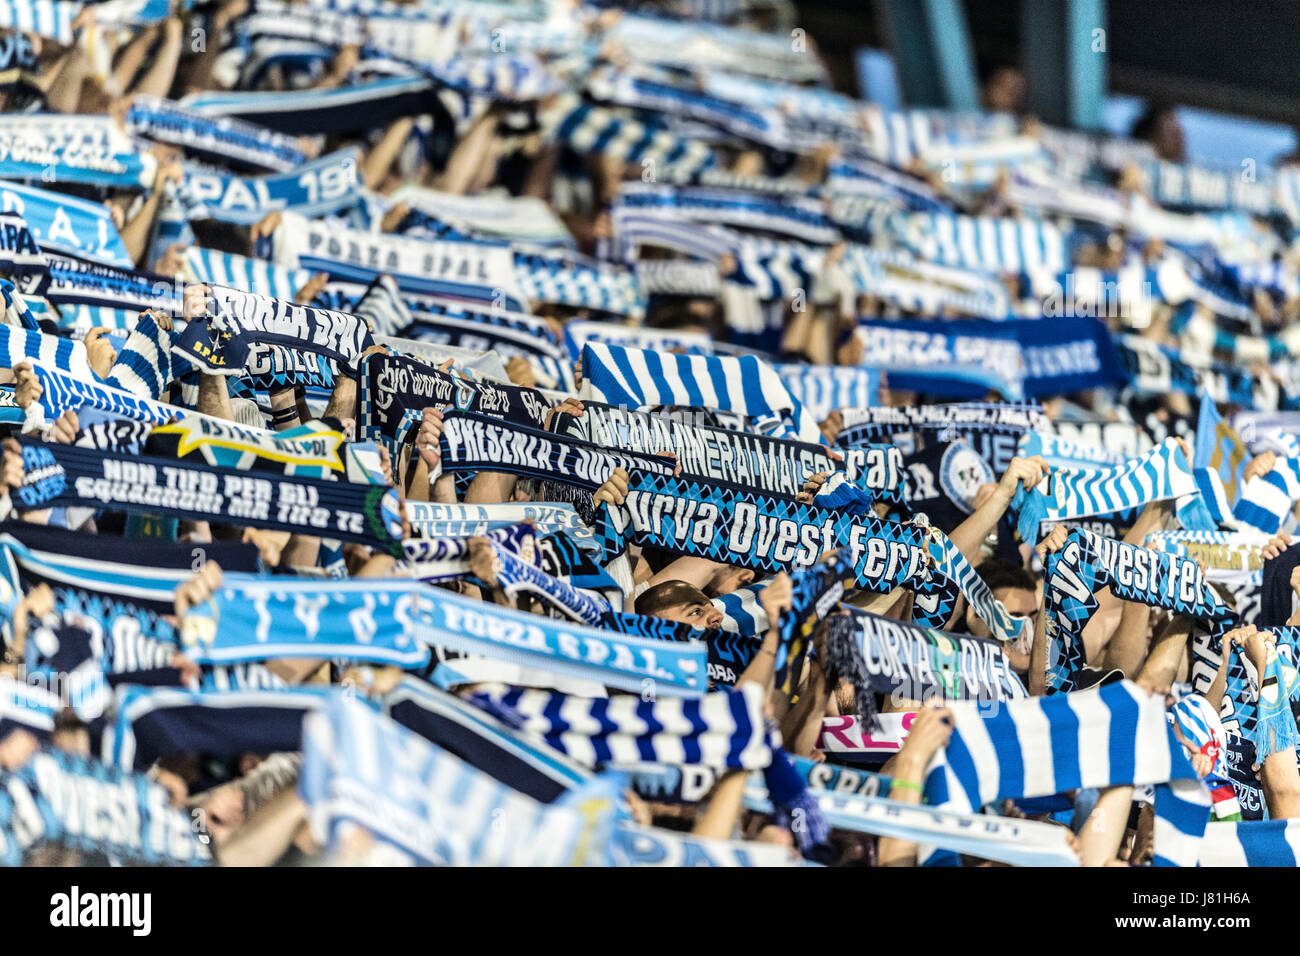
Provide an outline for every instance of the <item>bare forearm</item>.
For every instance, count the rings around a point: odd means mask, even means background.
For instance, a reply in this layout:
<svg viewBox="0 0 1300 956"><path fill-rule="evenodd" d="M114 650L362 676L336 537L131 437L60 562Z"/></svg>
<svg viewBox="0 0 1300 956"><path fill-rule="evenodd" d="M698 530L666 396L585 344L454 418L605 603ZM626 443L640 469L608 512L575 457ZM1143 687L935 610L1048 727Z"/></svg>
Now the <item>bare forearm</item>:
<svg viewBox="0 0 1300 956"><path fill-rule="evenodd" d="M746 779L746 770L733 770L722 777L716 785L708 803L698 817L692 831L693 836L724 840L731 837L740 813Z"/></svg>

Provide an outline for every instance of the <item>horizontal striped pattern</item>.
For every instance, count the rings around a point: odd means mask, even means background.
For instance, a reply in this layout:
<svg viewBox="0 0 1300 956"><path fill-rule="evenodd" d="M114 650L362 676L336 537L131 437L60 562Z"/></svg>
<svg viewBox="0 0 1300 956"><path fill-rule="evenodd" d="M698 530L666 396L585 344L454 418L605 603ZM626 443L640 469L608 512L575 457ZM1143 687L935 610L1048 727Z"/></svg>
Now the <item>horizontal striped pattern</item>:
<svg viewBox="0 0 1300 956"><path fill-rule="evenodd" d="M659 405L669 405L730 411L754 418L786 413L794 421L790 437L821 444L822 436L815 420L792 395L772 368L753 356L725 357L668 354L589 342L582 351L583 397L631 408Z"/></svg>
<svg viewBox="0 0 1300 956"><path fill-rule="evenodd" d="M1151 784L1156 786L1156 865L1195 865L1211 801L1166 721L1163 700L1126 681L1084 691L1003 702L991 716L980 702L952 702L954 729L948 744L927 770L924 785L926 801L937 808L969 812L1002 799L1049 796L1080 788Z"/></svg>

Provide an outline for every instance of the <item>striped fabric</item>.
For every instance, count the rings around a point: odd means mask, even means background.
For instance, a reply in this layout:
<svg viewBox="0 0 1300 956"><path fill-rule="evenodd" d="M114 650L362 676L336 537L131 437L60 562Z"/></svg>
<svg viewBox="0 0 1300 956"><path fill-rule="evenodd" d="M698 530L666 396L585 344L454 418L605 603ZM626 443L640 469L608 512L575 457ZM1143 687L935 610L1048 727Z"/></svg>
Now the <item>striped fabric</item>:
<svg viewBox="0 0 1300 956"><path fill-rule="evenodd" d="M191 246L184 253L185 267L192 281L221 285L264 296L293 301L297 292L311 277L311 270L287 268L265 260Z"/></svg>
<svg viewBox="0 0 1300 956"><path fill-rule="evenodd" d="M1001 218L934 213L919 213L900 221L898 238L919 256L948 265L997 274L1015 274L1046 269L1055 273L1064 272L1069 266L1065 235L1052 223L1030 218Z"/></svg>
<svg viewBox="0 0 1300 956"><path fill-rule="evenodd" d="M1232 511L1232 519L1239 528L1250 529L1270 535L1277 533L1290 518L1293 503L1300 499L1300 458L1279 458L1271 472L1253 477L1241 487Z"/></svg>
<svg viewBox="0 0 1300 956"><path fill-rule="evenodd" d="M950 704L955 727L947 747L936 756L925 777L925 801L937 808L969 812L999 800L1050 796L1081 788L1147 784L1156 786L1155 864L1159 866L1194 866L1209 813L1210 799L1166 721L1163 699L1125 681L1084 691L1004 702L990 717L982 703L958 701ZM928 865L946 862L930 854Z"/></svg>
<svg viewBox="0 0 1300 956"><path fill-rule="evenodd" d="M792 395L771 367L753 356L725 357L690 355L666 355L651 351L588 342L582 349L582 397L631 408L659 405L670 405L730 411L753 418L764 418L784 414L792 420L777 437L795 437L802 441L822 443L822 437L816 421Z"/></svg>
<svg viewBox="0 0 1300 956"><path fill-rule="evenodd" d="M1281 867L1294 868L1300 865L1300 820L1293 819L1208 823L1200 847L1198 864L1203 867Z"/></svg>
<svg viewBox="0 0 1300 956"><path fill-rule="evenodd" d="M1156 501L1173 498L1178 501L1180 518L1193 513L1188 509L1199 500L1200 493L1185 455L1175 439L1168 439L1141 457L1132 459L1122 465L1108 468L1058 468L1050 475L1051 497L1036 490L1019 490L1013 504L1019 511L1018 527L1022 540L1036 542L1040 523L1110 514Z"/></svg>
<svg viewBox="0 0 1300 956"><path fill-rule="evenodd" d="M89 366L85 348L81 342L11 325L0 323L0 367L12 369L22 361L35 360L87 381L98 381Z"/></svg>
<svg viewBox="0 0 1300 956"><path fill-rule="evenodd" d="M66 46L71 45L74 39L72 23L84 4L70 0L0 0L0 27L11 28L51 38Z"/></svg>
<svg viewBox="0 0 1300 956"><path fill-rule="evenodd" d="M867 407L878 404L880 375L877 369L863 367L825 366L798 364L779 364L773 366L793 397L802 403L807 412L820 421L825 419L832 410Z"/></svg>
<svg viewBox="0 0 1300 956"><path fill-rule="evenodd" d="M721 769L762 769L770 764L776 744L765 727L762 713L764 692L758 684L747 683L730 692L711 693L695 699L664 698L644 701L640 696L622 695L610 698L585 698L533 689L486 689L471 696L468 700L529 736L537 737L583 766L622 765L655 762L673 766L700 765Z"/></svg>
<svg viewBox="0 0 1300 956"><path fill-rule="evenodd" d="M691 175L715 165L718 160L708 145L680 137L602 108L579 102L559 122L555 129L555 138L580 154L596 154L617 159L627 164L641 165L658 170L670 169Z"/></svg>

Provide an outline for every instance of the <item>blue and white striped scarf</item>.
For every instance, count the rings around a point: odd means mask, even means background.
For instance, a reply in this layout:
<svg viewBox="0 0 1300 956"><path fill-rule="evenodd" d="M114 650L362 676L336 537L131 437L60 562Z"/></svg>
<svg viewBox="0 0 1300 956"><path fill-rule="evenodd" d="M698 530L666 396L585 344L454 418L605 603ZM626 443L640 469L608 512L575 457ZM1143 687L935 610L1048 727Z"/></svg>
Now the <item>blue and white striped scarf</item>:
<svg viewBox="0 0 1300 956"><path fill-rule="evenodd" d="M589 259L572 252L538 247L530 249L516 247L514 254L514 273L523 298L534 303L548 303L593 309L639 318L645 313L645 297L640 288L635 271L622 265Z"/></svg>
<svg viewBox="0 0 1300 956"><path fill-rule="evenodd" d="M591 154L610 157L629 165L638 165L657 172L669 170L689 176L714 166L719 160L707 145L591 104L574 102L558 106L555 112L553 136L558 142L580 154Z"/></svg>
<svg viewBox="0 0 1300 956"><path fill-rule="evenodd" d="M375 854L374 862L459 866L472 865L556 866L605 864L613 821L615 792L609 785L587 788L548 806L516 791L361 704L335 696L325 708L305 718L303 732L304 761L299 785L314 835L333 852L341 851L353 826L369 832L390 852ZM426 794L456 794L455 800L431 802Z"/></svg>
<svg viewBox="0 0 1300 956"><path fill-rule="evenodd" d="M90 370L84 344L73 339L59 337L37 330L0 323L0 368L12 369L21 362L33 360L88 382L96 382L99 378Z"/></svg>
<svg viewBox="0 0 1300 956"><path fill-rule="evenodd" d="M698 187L677 187L647 184L628 184L621 189L617 201L617 209L644 218L658 218L668 222L693 222L778 233L811 244L829 245L839 241L839 233L828 219L820 202L797 196L771 197L734 190Z"/></svg>
<svg viewBox="0 0 1300 956"><path fill-rule="evenodd" d="M191 152L220 159L239 166L287 173L305 162L307 158L294 138L231 118L203 116L176 102L151 96L135 95L124 120L127 131L160 142L178 146Z"/></svg>
<svg viewBox="0 0 1300 956"><path fill-rule="evenodd" d="M1250 529L1269 535L1276 534L1290 518L1293 504L1300 499L1300 457L1279 457L1273 469L1267 474L1254 476L1241 487L1232 511L1232 522L1242 529Z"/></svg>
<svg viewBox="0 0 1300 956"><path fill-rule="evenodd" d="M793 398L801 402L808 413L818 420L824 420L831 411L876 405L879 398L880 373L877 369L861 367L827 366L793 363L774 365L775 369Z"/></svg>
<svg viewBox="0 0 1300 956"><path fill-rule="evenodd" d="M270 261L191 246L184 250L185 272L192 281L230 287L247 292L278 299L293 301L298 290L310 280L312 273L310 269L280 266Z"/></svg>
<svg viewBox="0 0 1300 956"><path fill-rule="evenodd" d="M82 4L73 0L0 0L0 26L33 33L53 39L66 47L74 42L72 23L82 8Z"/></svg>
<svg viewBox="0 0 1300 956"><path fill-rule="evenodd" d="M955 702L950 705L954 728L949 742L927 769L924 785L926 802L937 808L969 812L1003 799L1048 796L1082 788L1148 784L1156 787L1155 865L1160 866L1194 866L1209 814L1210 798L1165 719L1164 701L1126 681L1084 691L1004 702L991 717L979 702ZM925 861L929 866L946 861L931 852Z"/></svg>
<svg viewBox="0 0 1300 956"><path fill-rule="evenodd" d="M763 716L763 689L751 682L732 691L707 694L696 699L644 699L640 696L622 695L609 698L584 698L538 690L499 687L482 689L467 700L526 735L538 738L583 766L624 765L652 762L678 766L702 765L720 769L762 769L771 762L780 737L767 729Z"/></svg>
<svg viewBox="0 0 1300 956"><path fill-rule="evenodd" d="M1198 865L1204 867L1277 867L1294 868L1300 865L1300 822L1289 819L1228 822L1214 822L1207 824L1198 855Z"/></svg>
<svg viewBox="0 0 1300 956"><path fill-rule="evenodd" d="M1186 527L1209 531L1212 524L1207 515L1193 510L1200 502L1200 492L1185 454L1174 439L1167 440L1144 455L1118 466L1106 468L1055 468L1045 480L1050 492L1019 487L1010 507L1017 514L1017 529L1022 541L1037 544L1041 522L1066 520L1108 514L1171 498L1176 499L1180 519Z"/></svg>
<svg viewBox="0 0 1300 956"><path fill-rule="evenodd" d="M725 410L754 418L784 416L790 419L773 434L819 444L823 440L815 420L792 395L772 368L753 356L723 357L684 355L662 355L656 352L588 342L582 349L582 397L631 408L659 405L670 405Z"/></svg>
<svg viewBox="0 0 1300 956"><path fill-rule="evenodd" d="M917 213L890 222L893 236L922 258L948 265L993 274L1016 274L1047 269L1054 273L1064 272L1069 264L1065 235L1054 224L1031 218L1001 218L932 213Z"/></svg>

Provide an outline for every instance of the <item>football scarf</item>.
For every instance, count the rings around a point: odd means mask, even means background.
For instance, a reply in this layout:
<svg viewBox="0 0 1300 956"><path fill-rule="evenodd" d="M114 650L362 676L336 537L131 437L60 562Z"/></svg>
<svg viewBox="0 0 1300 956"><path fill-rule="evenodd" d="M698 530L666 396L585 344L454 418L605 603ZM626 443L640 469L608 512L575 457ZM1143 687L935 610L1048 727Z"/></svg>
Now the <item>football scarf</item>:
<svg viewBox="0 0 1300 956"><path fill-rule="evenodd" d="M617 202L621 209L633 210L641 217L660 218L670 222L696 222L778 233L813 244L828 245L840 240L839 232L828 219L821 201L799 196L771 197L739 191L686 186L669 187L655 184L631 183L620 191Z"/></svg>
<svg viewBox="0 0 1300 956"><path fill-rule="evenodd" d="M844 425L835 442L844 448L868 443L897 441L897 436L918 433L927 439L945 442L960 438L976 451L996 474L1001 475L1017 453L1018 443L1028 430L1050 430L1053 426L1040 405L1032 404L997 404L960 403L899 408L885 407L843 410Z"/></svg>
<svg viewBox="0 0 1300 956"><path fill-rule="evenodd" d="M545 691L517 688L488 688L472 694L467 700L528 736L535 737L584 766L623 765L651 762L673 765L703 765L718 769L762 769L770 763L779 740L767 729L762 714L763 689L756 684L746 684L732 691L712 693L693 699L645 699L627 694L609 698L582 698Z"/></svg>
<svg viewBox="0 0 1300 956"><path fill-rule="evenodd" d="M281 267L269 261L190 246L183 251L184 271L192 281L234 288L247 292L282 300L293 301L297 293L311 278L311 270Z"/></svg>
<svg viewBox="0 0 1300 956"><path fill-rule="evenodd" d="M86 448L24 440L25 484L16 491L16 507L24 511L71 505L150 515L162 514L183 519L252 526L359 542L392 554L401 554L401 524L396 491L382 486L285 476L263 477L244 471L157 457L123 455Z"/></svg>
<svg viewBox="0 0 1300 956"><path fill-rule="evenodd" d="M427 538L466 537L486 534L490 531L515 525L522 521L530 521L539 536L561 532L567 535L580 547L588 551L599 551L599 545L592 531L581 520L571 504L551 502L505 503L485 505L469 504L445 504L407 500L406 515L413 532Z"/></svg>
<svg viewBox="0 0 1300 956"><path fill-rule="evenodd" d="M0 323L0 367L13 369L20 363L34 361L91 382L95 381L96 377L89 366L84 345L72 339L55 336L41 331Z"/></svg>
<svg viewBox="0 0 1300 956"><path fill-rule="evenodd" d="M873 730L856 716L824 717L817 745L818 750L834 755L836 759L873 764L880 764L901 750L918 712L916 711L880 713L876 718L880 728Z"/></svg>
<svg viewBox="0 0 1300 956"><path fill-rule="evenodd" d="M288 211L267 241L271 250L270 258L280 266L326 272L334 278L369 283L382 273L392 276L402 291L434 295L449 295L521 310L524 296L515 279L514 256L508 244L451 240L422 240L385 233L370 233L340 227L327 222L307 220Z"/></svg>
<svg viewBox="0 0 1300 956"><path fill-rule="evenodd" d="M451 754L472 764L498 781L543 803L551 803L568 791L580 786L592 778L592 773L560 753L524 735L455 695L412 677L404 677L383 699L382 708L390 718Z"/></svg>
<svg viewBox="0 0 1300 956"><path fill-rule="evenodd" d="M317 686L281 687L273 690L199 691L129 685L117 689L112 719L104 728L100 758L111 768L146 770L157 760L193 751L220 757L233 757L249 752L261 754L301 751L304 714L324 707L332 696L343 694L340 689Z"/></svg>
<svg viewBox="0 0 1300 956"><path fill-rule="evenodd" d="M485 194L467 196L427 189L409 183L393 191L389 197L394 203L404 203L414 212L475 238L493 238L538 245L555 245L572 246L574 241L568 230L545 201L532 197Z"/></svg>
<svg viewBox="0 0 1300 956"><path fill-rule="evenodd" d="M374 342L366 323L354 315L311 307L227 288L211 286L208 290L205 321L191 321L173 349L193 363L211 373L229 375L243 370L254 344L278 346L311 352L350 368L355 367L362 352Z"/></svg>
<svg viewBox="0 0 1300 956"><path fill-rule="evenodd" d="M178 543L86 535L64 529L10 520L0 526L0 575L7 586L8 599L0 607L6 628L19 596L41 583L52 587L57 612L75 617L82 627L99 633L106 671L145 670L136 652L139 637L175 642L175 629L162 618L173 612L175 588L210 559L227 571L257 572L261 564L255 546L229 543L205 543L201 546ZM93 544L94 557L86 557L87 543Z"/></svg>
<svg viewBox="0 0 1300 956"><path fill-rule="evenodd" d="M317 582L295 581L290 592L281 587L285 580L227 573L210 600L186 613L180 623L180 644L187 657L199 664L221 664L286 657L362 661L410 669L426 665L429 659L429 648L416 640L407 624L409 611L399 595L390 613L382 612L380 601L362 597L353 590L342 596L331 586L321 587Z"/></svg>
<svg viewBox="0 0 1300 956"><path fill-rule="evenodd" d="M1076 468L1093 469L1123 465L1127 459L1139 457L1138 454L1127 455L1110 451L1094 444L1077 442L1053 435L1036 432L1026 432L1020 442L1018 452L1020 457L1041 456L1052 468Z"/></svg>
<svg viewBox="0 0 1300 956"><path fill-rule="evenodd" d="M1094 318L1072 320L1066 333L1058 325L1037 320L875 320L860 322L855 332L863 344L865 358L871 365L888 369L891 387L957 397L979 398L993 387L1010 399L1060 395L1123 383L1126 376L1105 324Z"/></svg>
<svg viewBox="0 0 1300 956"><path fill-rule="evenodd" d="M129 142L120 135L70 140L62 136L57 126L75 119L58 117L49 125L39 113L20 117L10 116L0 123L0 176L7 180L38 180L47 184L62 183L79 184L117 189L143 190L152 185L156 164L153 154L132 152ZM95 124L99 117L83 117L87 127Z"/></svg>
<svg viewBox="0 0 1300 956"><path fill-rule="evenodd" d="M22 217L13 213L0 213L0 273L15 282L21 294L40 295L45 293L49 280L48 274L49 263Z"/></svg>
<svg viewBox="0 0 1300 956"><path fill-rule="evenodd" d="M803 865L798 857L783 847L748 841L727 841L692 837L673 830L643 827L630 823L621 823L614 832L610 848L613 866L691 867L770 867Z"/></svg>
<svg viewBox="0 0 1300 956"><path fill-rule="evenodd" d="M189 219L212 219L252 226L273 210L289 211L311 218L338 213L358 203L360 185L359 151L351 147L298 166L286 172L256 177L245 177L208 171L192 166L186 168L185 177L177 191L177 197Z"/></svg>
<svg viewBox="0 0 1300 956"><path fill-rule="evenodd" d="M479 352L494 352L504 361L516 356L526 359L538 376L539 382L549 388L572 389L572 367L560 346L551 344L532 330L518 330L502 324L490 324L478 319L482 313L468 312L466 318L426 313L400 327L397 332L407 348L406 340L431 343ZM365 299L357 305L358 314L364 314Z"/></svg>
<svg viewBox="0 0 1300 956"><path fill-rule="evenodd" d="M379 78L323 90L205 92L187 95L180 102L181 106L204 117L234 117L289 135L315 135L323 133L361 131L384 126L401 116L428 113L434 85L430 78L417 76L396 76Z"/></svg>
<svg viewBox="0 0 1300 956"><path fill-rule="evenodd" d="M1074 676L1084 663L1081 633L1098 606L1096 592L1107 586L1115 597L1209 621L1217 634L1225 630L1235 615L1206 584L1199 566L1192 559L1154 551L1076 529L1068 533L1065 544L1048 557L1045 574L1044 629L1049 643L1047 685L1053 692L1074 690Z"/></svg>
<svg viewBox="0 0 1300 956"><path fill-rule="evenodd" d="M598 513L597 535L602 539L607 555L622 554L628 542L662 548L670 553L700 557L768 574L813 565L824 550L848 546L857 586L884 593L908 582L928 580L929 559L923 530L915 526L884 523L870 515L854 515L758 494L740 486L691 480L631 471L626 499L622 506L605 505Z"/></svg>
<svg viewBox="0 0 1300 956"><path fill-rule="evenodd" d="M859 720L874 732L880 730L873 694L877 693L914 701L943 700L1009 700L1029 696L1019 678L1015 675L999 643L991 640L947 633L859 611L829 617L826 642L828 662L834 672L850 680L855 686Z"/></svg>
<svg viewBox="0 0 1300 956"><path fill-rule="evenodd" d="M1051 493L1019 486L1010 506L1017 515L1017 530L1022 541L1035 545L1039 539L1039 527L1042 521L1058 521L1107 514L1171 498L1179 500L1179 518L1186 527L1210 530L1197 520L1198 512L1193 510L1200 494L1189 463L1179 444L1174 439L1168 439L1142 457L1114 467L1094 469L1056 468L1044 480Z"/></svg>
<svg viewBox="0 0 1300 956"><path fill-rule="evenodd" d="M511 599L527 595L541 600L552 615L595 627L600 625L605 615L611 611L610 603L600 597L580 591L567 582L559 579L530 563L499 543L493 541L494 560L493 564L497 584Z"/></svg>
<svg viewBox="0 0 1300 956"><path fill-rule="evenodd" d="M722 630L693 628L686 624L666 619L637 614L609 611L600 619L600 626L619 633L636 635L649 639L673 641L700 641L706 645L708 660L707 666L710 685L723 687L732 687L762 646L762 635L743 635Z"/></svg>
<svg viewBox="0 0 1300 956"><path fill-rule="evenodd" d="M790 394L772 368L753 356L727 357L664 354L590 342L583 347L582 362L583 385L580 397L632 409L658 405L699 407L729 411L752 418L789 417L789 423L783 425L778 437L788 437L811 443L821 443L821 433L815 421Z"/></svg>
<svg viewBox="0 0 1300 956"><path fill-rule="evenodd" d="M608 450L615 446L559 438L553 433L524 427L484 415L454 410L445 415L440 441L441 467L445 472L505 472L541 479L551 479L594 492L619 468L669 476L673 473L674 463L669 459Z"/></svg>
<svg viewBox="0 0 1300 956"><path fill-rule="evenodd" d="M639 455L674 454L683 474L700 480L719 481L749 487L766 493L793 498L814 473L838 471L840 467L822 445L684 423L663 415L646 413L594 402L585 402L581 417L564 412L556 413L551 424L552 431L608 448L622 449ZM866 479L871 470L866 455L854 460L858 472L850 477ZM870 476L876 485L888 485L891 475L884 469ZM875 466L881 464L876 455Z"/></svg>
<svg viewBox="0 0 1300 956"><path fill-rule="evenodd" d="M327 707L303 720L304 759L299 785L314 836L337 854L342 848L352 827L370 832L388 851L376 857L389 864L542 866L598 864L605 863L614 809L614 792L607 787L586 789L550 805L542 805L360 704L336 697ZM429 801L425 794L458 794L445 808Z"/></svg>
<svg viewBox="0 0 1300 956"><path fill-rule="evenodd" d="M307 158L294 138L228 117L206 117L175 102L150 96L135 95L124 119L127 132L180 147L190 153L242 167L279 172L288 172L304 164Z"/></svg>
<svg viewBox="0 0 1300 956"><path fill-rule="evenodd" d="M1194 866L1209 813L1210 798L1165 719L1164 702L1126 681L1082 692L1009 701L988 717L980 703L959 701L949 705L955 726L947 746L935 756L924 778L925 800L935 808L969 812L1000 800L1048 796L1086 787L1155 785L1156 866ZM924 861L929 865L949 861L932 854Z"/></svg>
<svg viewBox="0 0 1300 956"><path fill-rule="evenodd" d="M1216 711L1204 697L1193 693L1181 696L1169 710L1168 719L1179 729L1186 741L1190 756L1200 753L1210 759L1212 765L1209 773L1203 778L1213 800L1213 814L1215 819L1225 819L1242 811L1229 775L1226 735Z"/></svg>
<svg viewBox="0 0 1300 956"><path fill-rule="evenodd" d="M159 327L155 315L147 313L140 317L122 345L105 379L106 383L138 396L158 400L166 400L166 393L173 382L186 376L192 380L193 365L171 351L179 333Z"/></svg>
<svg viewBox="0 0 1300 956"><path fill-rule="evenodd" d="M1276 644L1269 643L1263 674L1260 676L1257 703L1257 719L1250 739L1255 748L1256 760L1260 765L1271 753L1292 751L1300 741L1300 735L1290 702L1300 696L1300 677L1290 657L1279 653Z"/></svg>
<svg viewBox="0 0 1300 956"><path fill-rule="evenodd" d="M257 623L278 639L301 640L311 625L305 609L313 604L324 608L330 601L342 607L328 611L346 615L361 644L366 634L390 633L397 644L409 635L426 645L460 653L481 655L638 692L651 680L661 695L699 696L705 685L705 649L697 642L678 644L615 635L469 599L407 580L358 580L329 582L272 580L230 575L225 581L249 595L265 595L270 624ZM248 614L247 609L233 608L233 614Z"/></svg>
<svg viewBox="0 0 1300 956"><path fill-rule="evenodd" d="M896 838L1011 865L1066 867L1079 865L1079 857L1069 846L1065 829L1056 825L1021 819L1012 820L976 813L962 813L903 803L855 793L813 791L819 813L830 827L839 830ZM772 804L752 782L745 792L744 805L748 810L769 812Z"/></svg>
<svg viewBox="0 0 1300 956"><path fill-rule="evenodd" d="M1130 379L1130 387L1139 395L1163 395L1177 391L1194 397L1206 393L1217 403L1242 405L1249 409L1274 410L1278 408L1278 392L1276 384L1267 378L1256 378L1246 369L1212 361L1183 352L1176 348L1133 335L1120 335L1115 337L1115 344Z"/></svg>
<svg viewBox="0 0 1300 956"><path fill-rule="evenodd" d="M542 393L534 389L467 379L441 371L422 362L399 356L377 354L369 357L358 371L358 435L366 440L384 440L397 445L408 438L403 429L409 411L417 418L425 407L454 408L537 429L543 426L550 403Z"/></svg>
<svg viewBox="0 0 1300 956"><path fill-rule="evenodd" d="M823 420L834 410L869 407L877 404L879 397L880 374L878 369L859 367L827 366L796 364L779 364L774 367L790 394L816 419Z"/></svg>
<svg viewBox="0 0 1300 956"><path fill-rule="evenodd" d="M597 155L670 175L692 176L715 165L718 159L707 144L676 135L665 129L637 121L609 110L568 97L543 121L553 125L554 140L581 155Z"/></svg>
<svg viewBox="0 0 1300 956"><path fill-rule="evenodd" d="M1294 868L1300 865L1300 824L1294 824L1288 819L1230 822L1214 822L1207 824L1198 857L1198 865L1204 867L1277 867Z"/></svg>
<svg viewBox="0 0 1300 956"><path fill-rule="evenodd" d="M1146 547L1179 555L1204 562L1206 567L1206 579L1212 582L1225 582L1244 574L1251 574L1262 571L1265 563L1262 552L1270 539L1267 534L1248 532L1191 531L1165 531L1148 534L1145 543Z"/></svg>
<svg viewBox="0 0 1300 956"><path fill-rule="evenodd" d="M43 247L128 269L135 266L113 222L109 210L103 205L7 181L0 188L4 208L20 214L38 243Z"/></svg>
<svg viewBox="0 0 1300 956"><path fill-rule="evenodd" d="M714 355L714 341L708 334L686 330L667 330L595 321L573 320L564 325L564 344L572 360L577 361L581 359L583 347L588 341L634 349L664 352L680 351L686 354Z"/></svg>
<svg viewBox="0 0 1300 956"><path fill-rule="evenodd" d="M146 452L227 468L278 473L283 475L374 484L382 481L360 462L353 451L355 443L346 443L341 433L317 421L276 433L217 419L195 415L149 430L146 442Z"/></svg>
<svg viewBox="0 0 1300 956"><path fill-rule="evenodd" d="M1232 513L1232 520L1237 526L1271 535L1277 533L1290 518L1293 503L1300 498L1300 457L1280 457L1269 473L1255 476L1241 486Z"/></svg>
<svg viewBox="0 0 1300 956"><path fill-rule="evenodd" d="M37 751L20 769L0 773L0 788L9 796L0 807L0 865L19 866L37 849L53 845L78 852L78 865L120 865L173 866L206 865L212 862L207 840L194 831L188 814L171 806L169 790L142 775L104 766L95 760L57 750Z"/></svg>
<svg viewBox="0 0 1300 956"><path fill-rule="evenodd" d="M190 413L184 408L167 404L64 371L33 359L30 364L43 389L41 397L27 409L28 423L36 425L53 421L66 411L87 407L107 413L140 421L162 424Z"/></svg>

